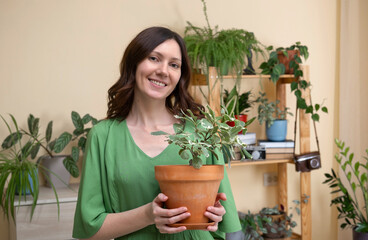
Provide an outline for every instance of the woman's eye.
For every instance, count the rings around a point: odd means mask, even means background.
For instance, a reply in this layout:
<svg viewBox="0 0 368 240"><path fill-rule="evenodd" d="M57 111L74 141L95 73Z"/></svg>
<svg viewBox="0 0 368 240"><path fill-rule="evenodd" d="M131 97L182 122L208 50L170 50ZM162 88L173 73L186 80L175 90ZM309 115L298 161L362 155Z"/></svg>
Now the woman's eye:
<svg viewBox="0 0 368 240"><path fill-rule="evenodd" d="M154 56L150 56L149 59L152 61L158 61L158 58Z"/></svg>
<svg viewBox="0 0 368 240"><path fill-rule="evenodd" d="M171 66L174 68L180 68L180 65L176 63L172 63Z"/></svg>

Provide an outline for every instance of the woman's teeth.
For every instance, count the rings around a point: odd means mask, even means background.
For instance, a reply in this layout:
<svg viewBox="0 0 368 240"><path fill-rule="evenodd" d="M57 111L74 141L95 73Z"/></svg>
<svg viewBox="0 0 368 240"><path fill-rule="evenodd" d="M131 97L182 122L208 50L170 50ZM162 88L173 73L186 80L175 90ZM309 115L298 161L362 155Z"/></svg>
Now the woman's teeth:
<svg viewBox="0 0 368 240"><path fill-rule="evenodd" d="M160 86L164 87L165 85L165 84L154 80L150 80L150 82L151 82L159 86Z"/></svg>

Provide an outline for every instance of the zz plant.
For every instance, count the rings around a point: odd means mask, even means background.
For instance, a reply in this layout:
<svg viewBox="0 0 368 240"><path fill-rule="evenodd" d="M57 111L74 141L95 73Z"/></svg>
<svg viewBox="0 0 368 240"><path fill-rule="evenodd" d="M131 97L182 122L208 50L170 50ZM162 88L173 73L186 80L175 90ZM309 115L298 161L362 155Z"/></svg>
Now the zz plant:
<svg viewBox="0 0 368 240"><path fill-rule="evenodd" d="M245 145L238 137L238 132L242 130L246 132L246 126L253 122L254 118L245 123L236 119L228 114L225 108L222 107L220 116L216 116L213 110L207 106L208 112L200 110L204 117L203 118L195 116L192 111L188 110L186 114L183 110L180 116L175 116L176 118L181 120L181 123L175 124L174 127L175 133L170 135L170 134L160 131L151 133L154 135L167 135L167 140L169 144L174 144L180 147L179 155L183 159L189 161L189 164L195 168L199 169L203 164L201 156L208 157L211 152L217 160L219 158L218 154L222 152L225 158L230 159L235 159L234 148L236 145L242 150L241 154L246 156L251 160L251 155L244 149ZM187 131L185 128L186 124L193 125L193 130ZM235 126L231 127L225 123L228 121L234 121Z"/></svg>
<svg viewBox="0 0 368 240"><path fill-rule="evenodd" d="M368 149L366 149L366 156L363 156L363 161L358 161L354 160L354 153L350 153L350 147L346 146L342 140L335 139L335 143L339 150L339 152L335 154L335 159L341 169L340 174L336 173L334 169L331 169L331 174L325 173L326 180L322 183L327 184L332 191L331 194L336 194L338 195L331 200L331 205L336 205L338 212L338 218L345 221L339 226L343 229L348 227L352 228L357 232L368 233L368 187L367 189L368 181L367 173L368 169ZM347 181L343 181L340 175L344 176ZM363 201L359 200L363 198Z"/></svg>

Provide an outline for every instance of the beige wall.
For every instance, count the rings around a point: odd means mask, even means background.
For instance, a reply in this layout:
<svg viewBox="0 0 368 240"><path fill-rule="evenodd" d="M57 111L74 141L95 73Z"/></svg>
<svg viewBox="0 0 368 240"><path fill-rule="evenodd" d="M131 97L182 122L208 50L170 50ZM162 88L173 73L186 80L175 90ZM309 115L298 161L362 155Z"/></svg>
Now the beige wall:
<svg viewBox="0 0 368 240"><path fill-rule="evenodd" d="M56 133L59 134L64 127L71 128L70 113L73 109L82 113L89 113L99 118L104 117L106 112L106 92L109 87L118 77L118 67L123 50L132 37L145 27L156 25L163 25L183 33L186 20L190 20L195 25L205 25L201 3L197 0L159 0L113 1L81 0L71 1L43 0L0 0L0 114L13 113L23 126L28 112L40 117L43 125L53 118ZM328 171L332 167L333 151L333 139L337 134L336 102L337 60L337 29L338 17L336 0L300 0L280 0L276 1L264 0L212 0L207 3L210 22L223 28L243 28L254 33L265 45L286 46L298 41L309 46L310 58L307 62L310 66L314 101L319 102L324 101L329 108L329 114L322 116L318 126L322 151L323 169L312 173L312 199L313 239L337 239L337 231L336 220L329 205L330 197L328 188L320 183L324 180L323 173ZM276 188L262 186L263 172L275 171L274 167L242 167L230 169L230 176L239 210L258 210L263 206L275 204ZM298 176L291 171L289 178L290 200L298 196ZM0 219L0 239L7 239L7 231ZM242 83L243 88L252 88L252 81ZM261 135L264 131L259 127L254 127ZM1 129L0 140L5 134Z"/></svg>

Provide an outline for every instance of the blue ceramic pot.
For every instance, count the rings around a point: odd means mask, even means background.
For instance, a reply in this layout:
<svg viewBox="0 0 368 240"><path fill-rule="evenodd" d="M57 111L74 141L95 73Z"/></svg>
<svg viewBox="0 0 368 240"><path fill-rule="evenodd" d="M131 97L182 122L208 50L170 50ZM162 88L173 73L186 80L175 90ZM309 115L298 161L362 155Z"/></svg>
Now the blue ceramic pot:
<svg viewBox="0 0 368 240"><path fill-rule="evenodd" d="M28 181L29 185L28 187L28 183L25 187L23 184L22 189L19 188L21 188L20 184L21 178L20 176L19 181L17 181L17 185L15 190L15 194L18 195L30 195L34 190L34 188L32 178L30 173L28 173L27 183ZM35 174L37 177L37 184L38 182L38 169L35 170ZM22 177L24 174L25 173L22 173Z"/></svg>
<svg viewBox="0 0 368 240"><path fill-rule="evenodd" d="M285 141L287 133L287 120L283 119L277 119L276 121L275 119L273 123L269 128L267 122L266 124L266 135L269 141Z"/></svg>

